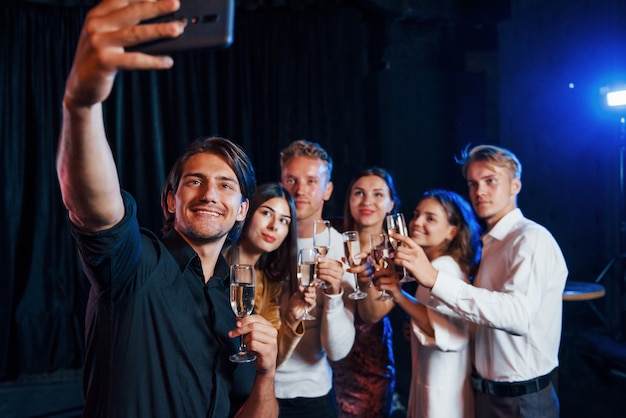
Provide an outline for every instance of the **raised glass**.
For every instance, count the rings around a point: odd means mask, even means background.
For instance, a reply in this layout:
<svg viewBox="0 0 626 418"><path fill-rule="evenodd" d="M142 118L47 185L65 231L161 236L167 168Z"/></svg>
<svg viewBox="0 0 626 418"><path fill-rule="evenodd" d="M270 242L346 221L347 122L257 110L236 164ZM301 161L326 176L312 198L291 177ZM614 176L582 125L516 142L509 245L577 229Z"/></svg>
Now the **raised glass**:
<svg viewBox="0 0 626 418"><path fill-rule="evenodd" d="M319 256L327 256L329 249L331 236L330 221L326 220L315 220L313 224L313 245ZM328 288L329 284L323 280L317 280L316 283L317 287L324 289Z"/></svg>
<svg viewBox="0 0 626 418"><path fill-rule="evenodd" d="M298 254L298 260L297 273L298 279L301 285L306 288L316 285L316 274L318 255L316 249L312 248L301 249ZM308 312L308 308L305 303L304 313L296 319L301 320L314 320L316 318Z"/></svg>
<svg viewBox="0 0 626 418"><path fill-rule="evenodd" d="M408 230L403 213L398 212L386 216L386 222L387 230L389 237L389 241L394 250L394 252L401 243L391 237L392 233L398 234L404 236L408 236ZM400 278L400 282L403 283L407 281L410 277L407 272L406 268L402 267L402 275Z"/></svg>
<svg viewBox="0 0 626 418"><path fill-rule="evenodd" d="M240 264L231 265L230 272L230 301L232 310L238 318L243 318L251 314L254 308L255 294L255 280L254 267L250 265ZM234 362L241 363L250 362L255 360L257 356L254 352L248 350L244 342L244 336L240 335L240 344L238 352L231 355L229 359Z"/></svg>
<svg viewBox="0 0 626 418"><path fill-rule="evenodd" d="M392 261L391 256L393 249L391 245L387 234L383 233L370 235L370 256L376 269L387 269ZM394 298L383 289L375 300L382 301L392 300Z"/></svg>
<svg viewBox="0 0 626 418"><path fill-rule="evenodd" d="M361 251L360 244L360 237L358 231L347 231L342 234L346 259L351 268L360 264L362 260L358 255ZM357 300L367 297L367 293L359 289L359 287L357 274L354 274L355 280L355 291L349 294L348 297L352 299Z"/></svg>

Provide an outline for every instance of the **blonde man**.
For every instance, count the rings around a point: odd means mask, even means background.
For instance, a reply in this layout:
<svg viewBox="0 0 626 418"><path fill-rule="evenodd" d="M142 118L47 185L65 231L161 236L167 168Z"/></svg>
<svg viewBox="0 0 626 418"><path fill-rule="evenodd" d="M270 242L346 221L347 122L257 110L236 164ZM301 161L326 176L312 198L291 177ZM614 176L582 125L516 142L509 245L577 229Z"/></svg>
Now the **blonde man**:
<svg viewBox="0 0 626 418"><path fill-rule="evenodd" d="M329 361L341 360L348 355L354 342L355 333L354 322L354 302L346 296L352 292L353 275L345 272L341 260L344 254L342 236L332 227L329 252L325 257L321 257L318 266L318 277L330 285L325 289L318 289L317 306L313 313L315 320L307 321L304 335L289 359L277 369L275 384L281 418L292 417L302 418L311 417L337 417L336 399L332 387L332 371ZM330 199L333 189L331 178L332 170L332 159L318 143L300 140L292 143L282 151L280 158L281 168L281 182L294 198L298 223L298 248L313 248L313 221L322 219L324 202Z"/></svg>
<svg viewBox="0 0 626 418"><path fill-rule="evenodd" d="M445 303L464 319L475 324L475 342L473 364L477 373L473 378L477 417L559 417L559 401L550 380L551 372L557 367L562 315L562 294L568 273L565 261L557 242L546 228L524 217L517 205L517 197L521 189L521 164L515 155L507 149L489 145L481 145L464 152L460 161L468 185L470 201L477 216L485 222L486 230L482 237L483 246L481 263L472 285L452 278L434 268L420 247L401 237L402 243L396 254L396 263L417 272L416 278L420 284L431 290L431 294Z"/></svg>

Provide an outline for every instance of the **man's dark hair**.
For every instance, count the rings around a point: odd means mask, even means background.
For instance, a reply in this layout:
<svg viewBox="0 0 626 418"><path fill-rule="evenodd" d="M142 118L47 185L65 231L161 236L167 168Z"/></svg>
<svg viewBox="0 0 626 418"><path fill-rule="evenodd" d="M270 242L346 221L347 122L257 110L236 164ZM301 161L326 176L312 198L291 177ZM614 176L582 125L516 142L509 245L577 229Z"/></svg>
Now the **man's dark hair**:
<svg viewBox="0 0 626 418"><path fill-rule="evenodd" d="M161 193L161 205L165 219L162 231L166 232L173 228L175 218L175 214L168 211L167 199L169 194L175 194L179 186L184 165L192 156L202 153L213 154L223 159L234 172L237 178L243 199L252 200L256 183L255 171L251 162L241 147L229 140L221 137L209 137L195 140L178 158L170 170ZM229 232L224 246L226 246L237 240L244 222L238 220Z"/></svg>

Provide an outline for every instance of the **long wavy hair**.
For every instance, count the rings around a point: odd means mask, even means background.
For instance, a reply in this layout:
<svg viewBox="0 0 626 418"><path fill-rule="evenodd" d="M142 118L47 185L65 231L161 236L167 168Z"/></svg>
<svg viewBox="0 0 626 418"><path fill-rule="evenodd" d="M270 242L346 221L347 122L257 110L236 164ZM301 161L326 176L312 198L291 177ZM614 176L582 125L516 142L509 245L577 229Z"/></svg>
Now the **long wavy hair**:
<svg viewBox="0 0 626 418"><path fill-rule="evenodd" d="M421 199L431 198L440 203L446 212L449 223L457 228L457 232L454 238L447 243L443 253L451 256L468 276L472 276L476 270L480 261L481 253L481 243L480 238L482 230L478 221L469 203L462 197L458 194L452 191L439 189L425 191Z"/></svg>

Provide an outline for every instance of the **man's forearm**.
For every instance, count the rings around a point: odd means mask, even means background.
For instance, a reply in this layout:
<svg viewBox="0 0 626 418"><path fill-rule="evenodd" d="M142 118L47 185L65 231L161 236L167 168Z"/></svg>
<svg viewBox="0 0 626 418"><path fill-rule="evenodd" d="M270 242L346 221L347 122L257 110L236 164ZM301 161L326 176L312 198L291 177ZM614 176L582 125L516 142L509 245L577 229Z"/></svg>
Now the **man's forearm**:
<svg viewBox="0 0 626 418"><path fill-rule="evenodd" d="M64 202L74 223L83 229L93 231L110 227L123 217L123 206L120 194L119 181L114 160L105 133L102 116L102 105L99 103L92 106L75 106L67 99L63 106L63 121L57 153L57 171Z"/></svg>
<svg viewBox="0 0 626 418"><path fill-rule="evenodd" d="M257 374L252 391L247 400L238 412L236 418L273 418L278 417L279 409L275 394L274 383L275 373L268 374Z"/></svg>

